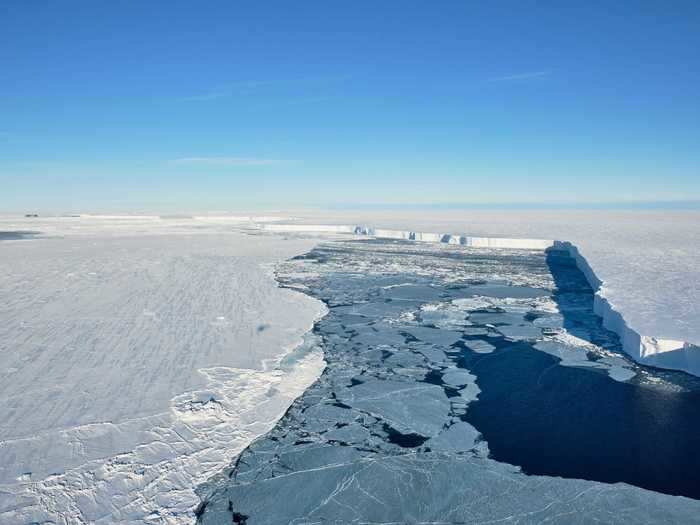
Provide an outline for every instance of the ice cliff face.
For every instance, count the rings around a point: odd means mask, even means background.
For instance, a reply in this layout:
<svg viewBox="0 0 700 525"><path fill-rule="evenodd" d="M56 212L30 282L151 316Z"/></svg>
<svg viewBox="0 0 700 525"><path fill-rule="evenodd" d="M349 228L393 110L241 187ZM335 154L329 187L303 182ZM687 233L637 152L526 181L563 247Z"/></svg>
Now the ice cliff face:
<svg viewBox="0 0 700 525"><path fill-rule="evenodd" d="M624 351L639 363L650 366L684 371L700 377L700 348L693 344L679 340L666 339L640 333L628 324L623 315L606 297L605 283L599 279L586 259L575 245L567 241L541 239L485 237L477 237L448 233L438 233L385 229L364 225L322 225L300 224L266 224L261 227L267 231L285 232L312 232L356 235L387 239L397 239L409 241L454 244L482 248L527 249L546 250L550 248L567 251L595 291L595 313L601 317L606 328L616 333L620 337Z"/></svg>
<svg viewBox="0 0 700 525"><path fill-rule="evenodd" d="M659 338L641 334L630 326L623 316L605 296L605 285L596 275L594 271L576 246L568 242L556 241L555 246L568 252L575 260L578 267L584 274L595 292L594 312L601 317L606 328L614 332L620 337L624 350L636 361L645 365L684 371L700 377L700 348L692 344L682 341Z"/></svg>
<svg viewBox="0 0 700 525"><path fill-rule="evenodd" d="M383 239L395 239L420 242L455 244L471 247L522 249L545 249L553 245L553 240L486 237L476 237L446 233L438 233L396 230L376 228L371 226L359 225L318 225L296 224L265 224L261 226L265 231L284 232L304 232L350 234L373 237Z"/></svg>

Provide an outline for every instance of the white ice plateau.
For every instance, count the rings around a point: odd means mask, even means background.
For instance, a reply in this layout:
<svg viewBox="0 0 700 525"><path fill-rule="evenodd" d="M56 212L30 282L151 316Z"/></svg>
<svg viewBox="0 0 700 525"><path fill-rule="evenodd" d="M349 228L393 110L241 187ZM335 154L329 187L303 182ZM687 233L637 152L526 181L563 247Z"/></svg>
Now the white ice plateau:
<svg viewBox="0 0 700 525"><path fill-rule="evenodd" d="M193 489L227 464L254 438L270 429L294 399L317 377L323 367L322 355L310 339L292 354L325 307L306 296L277 286L270 264L309 250L314 242L247 235L230 231L231 221L191 221L184 227L172 219L112 218L67 218L26 223L6 220L0 231L42 231L40 239L0 241L0 473L0 524L9 525L28 523L80 524L85 523L190 523L198 500Z"/></svg>

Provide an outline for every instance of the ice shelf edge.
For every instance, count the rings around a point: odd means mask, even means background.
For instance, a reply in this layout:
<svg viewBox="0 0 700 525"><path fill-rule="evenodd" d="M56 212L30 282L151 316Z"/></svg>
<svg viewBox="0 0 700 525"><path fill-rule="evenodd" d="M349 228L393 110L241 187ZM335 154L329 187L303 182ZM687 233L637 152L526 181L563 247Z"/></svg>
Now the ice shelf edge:
<svg viewBox="0 0 700 525"><path fill-rule="evenodd" d="M554 241L553 247L568 252L584 275L594 291L594 312L602 318L604 327L616 333L619 337L624 351L633 359L640 364L661 368L684 371L696 376L700 376L700 347L684 341L660 338L641 334L629 326L622 313L617 310L603 294L602 290L604 282L597 276L588 262L575 245L567 241Z"/></svg>
<svg viewBox="0 0 700 525"><path fill-rule="evenodd" d="M554 240L486 237L476 237L463 235L382 229L369 226L351 225L322 225L300 224L260 224L261 229L273 232L324 233L350 234L385 239L395 239L419 242L440 243L460 245L473 247L496 248L529 249L542 250L553 246Z"/></svg>
<svg viewBox="0 0 700 525"><path fill-rule="evenodd" d="M594 291L594 312L602 319L604 327L618 335L624 351L634 360L643 365L683 371L700 377L700 347L684 341L659 338L641 334L629 326L622 313L617 310L603 294L603 282L595 273L591 266L575 245L568 241L540 239L477 237L446 233L434 233L384 229L360 225L269 224L260 224L263 230L281 232L309 232L347 234L389 239L399 239L418 242L445 243L472 247L489 248L546 250L550 248L565 251L572 257Z"/></svg>

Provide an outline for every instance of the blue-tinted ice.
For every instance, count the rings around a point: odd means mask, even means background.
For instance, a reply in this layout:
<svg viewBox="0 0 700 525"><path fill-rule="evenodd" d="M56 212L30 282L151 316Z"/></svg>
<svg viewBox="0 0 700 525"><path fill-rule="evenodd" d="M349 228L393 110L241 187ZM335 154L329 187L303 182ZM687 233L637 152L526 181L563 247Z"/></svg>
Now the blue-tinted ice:
<svg viewBox="0 0 700 525"><path fill-rule="evenodd" d="M700 498L700 402L698 381L684 374L643 369L622 356L616 336L602 328L592 311L592 292L576 268L558 252L495 251L394 242L367 241L326 244L280 268L277 276L283 285L301 287L330 306L330 313L315 325L314 332L322 338L327 366L322 376L292 406L276 427L245 450L228 470L199 489L204 502L198 512L200 523L304 523L315 522L474 523L500 520L520 523L655 522L690 522L698 517L700 501L672 497L657 492ZM657 491L652 492L625 484L610 485L602 482L624 482Z"/></svg>

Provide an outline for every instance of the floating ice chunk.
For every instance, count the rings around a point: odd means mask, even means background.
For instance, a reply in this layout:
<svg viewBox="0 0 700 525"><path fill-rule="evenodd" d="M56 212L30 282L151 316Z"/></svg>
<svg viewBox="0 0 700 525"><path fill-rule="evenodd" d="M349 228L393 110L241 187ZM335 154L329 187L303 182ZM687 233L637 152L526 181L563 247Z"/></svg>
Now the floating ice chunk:
<svg viewBox="0 0 700 525"><path fill-rule="evenodd" d="M589 361L586 350L582 347L569 345L554 341L541 341L532 346L535 349L549 354L560 359L562 366L587 366L593 362Z"/></svg>
<svg viewBox="0 0 700 525"><path fill-rule="evenodd" d="M364 383L342 391L339 395L339 401L356 409L370 413L392 423L392 426L402 433L429 436L437 435L442 428L450 408L450 403L441 387L425 383L407 383L390 380L379 380L373 379Z"/></svg>
<svg viewBox="0 0 700 525"><path fill-rule="evenodd" d="M398 286L387 289L382 289L382 295L393 300L406 300L431 301L439 299L443 292L438 288L428 285L423 285L413 284L409 285Z"/></svg>
<svg viewBox="0 0 700 525"><path fill-rule="evenodd" d="M534 340L540 338L542 335L542 330L530 323L523 323L525 324L500 326L494 327L497 331L509 339L517 341L520 340Z"/></svg>
<svg viewBox="0 0 700 525"><path fill-rule="evenodd" d="M446 384L453 386L464 386L474 382L476 378L466 370L464 369L453 368L455 369L448 369L442 376L442 381Z"/></svg>
<svg viewBox="0 0 700 525"><path fill-rule="evenodd" d="M466 340L462 343L473 352L480 353L490 353L494 351L496 347L486 341L482 340Z"/></svg>
<svg viewBox="0 0 700 525"><path fill-rule="evenodd" d="M628 367L632 366L628 361L621 357L613 356L609 356L601 358L598 362L607 364L611 366Z"/></svg>
<svg viewBox="0 0 700 525"><path fill-rule="evenodd" d="M636 372L629 368L629 364L624 359L617 357L607 357L597 360L589 360L587 348L591 348L593 345L581 346L574 346L556 341L544 341L536 343L533 347L538 350L554 356L560 359L560 365L565 366L594 368L607 370L609 376L614 380L623 382L635 377Z"/></svg>
<svg viewBox="0 0 700 525"><path fill-rule="evenodd" d="M467 423L460 421L452 425L438 435L425 442L424 446L429 448L434 451L443 452L459 452L471 450L474 448L481 434L474 427Z"/></svg>
<svg viewBox="0 0 700 525"><path fill-rule="evenodd" d="M555 339L565 345L578 347L585 348L590 348L594 346L587 340L579 337L573 334L569 331L564 331L556 335Z"/></svg>
<svg viewBox="0 0 700 525"><path fill-rule="evenodd" d="M464 335L471 336L477 336L488 335L491 333L487 328L479 327L468 327L463 330Z"/></svg>
<svg viewBox="0 0 700 525"><path fill-rule="evenodd" d="M481 391L476 382L473 381L468 383L465 387L460 390L459 391L460 398L467 404L477 399Z"/></svg>
<svg viewBox="0 0 700 525"><path fill-rule="evenodd" d="M623 382L631 379L636 376L636 372L632 369L619 366L611 366L608 371L608 375L614 380Z"/></svg>
<svg viewBox="0 0 700 525"><path fill-rule="evenodd" d="M448 347L460 340L462 336L461 332L425 327L407 327L402 330L406 332L420 341L441 346Z"/></svg>
<svg viewBox="0 0 700 525"><path fill-rule="evenodd" d="M352 424L331 430L323 434L324 438L329 441L336 441L346 443L361 443L370 437L370 433L368 429L359 424Z"/></svg>
<svg viewBox="0 0 700 525"><path fill-rule="evenodd" d="M456 306L467 311L475 310L492 307L495 302L491 299L477 296L477 297L455 299L451 302Z"/></svg>
<svg viewBox="0 0 700 525"><path fill-rule="evenodd" d="M533 320L533 324L538 327L541 328L553 330L559 330L563 329L564 321L563 316L556 314L549 314L538 317Z"/></svg>
<svg viewBox="0 0 700 525"><path fill-rule="evenodd" d="M472 324L468 321L469 313L450 302L448 303L430 303L421 306L420 313L420 320L423 325L430 325L442 329L459 329Z"/></svg>
<svg viewBox="0 0 700 525"><path fill-rule="evenodd" d="M425 344L421 344L420 346L417 346L416 351L422 355L430 361L435 362L441 362L446 359L446 355L445 351L441 350L439 347Z"/></svg>

